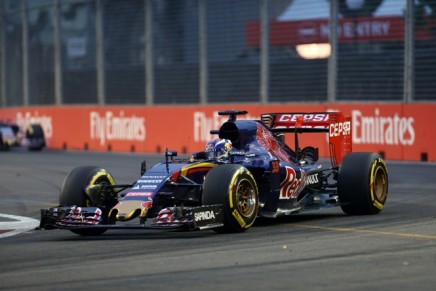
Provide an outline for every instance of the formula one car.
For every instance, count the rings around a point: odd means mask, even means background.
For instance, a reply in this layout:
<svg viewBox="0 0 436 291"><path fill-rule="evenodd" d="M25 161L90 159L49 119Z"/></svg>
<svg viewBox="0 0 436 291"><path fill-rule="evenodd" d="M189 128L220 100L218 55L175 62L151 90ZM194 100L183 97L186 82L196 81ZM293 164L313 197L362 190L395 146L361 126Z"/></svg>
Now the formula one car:
<svg viewBox="0 0 436 291"><path fill-rule="evenodd" d="M44 132L42 126L39 124L29 124L23 131L19 126L15 124L5 123L0 123L0 150L8 150L14 147L25 147L29 150L42 150L46 145Z"/></svg>
<svg viewBox="0 0 436 291"><path fill-rule="evenodd" d="M9 125L4 123L0 123L0 150L9 150L11 146L15 146L17 143L17 139L16 134L13 127Z"/></svg>
<svg viewBox="0 0 436 291"><path fill-rule="evenodd" d="M188 159L176 159L177 153L173 151L165 151L165 160L146 170L145 160L141 165L141 177L130 185L117 185L113 177L107 170L91 166L75 168L65 179L61 189L59 206L41 210L41 228L48 229L56 228L67 229L81 235L98 235L109 229L148 229L195 230L212 229L218 232L241 232L250 228L258 216L271 218L325 207L340 206L345 213L352 215L378 214L384 207L388 193L388 174L386 165L380 154L363 152L352 152L351 129L351 119L338 112L304 113L275 113L263 114L260 120L237 120L237 115L245 115L247 111L229 110L218 113L230 117L219 129L210 132L219 136L207 143L205 151L195 153ZM298 135L305 132L328 133L332 164L325 168L318 160L318 149L311 146L300 149ZM295 139L295 148L291 149L284 141L282 135L292 133Z"/></svg>

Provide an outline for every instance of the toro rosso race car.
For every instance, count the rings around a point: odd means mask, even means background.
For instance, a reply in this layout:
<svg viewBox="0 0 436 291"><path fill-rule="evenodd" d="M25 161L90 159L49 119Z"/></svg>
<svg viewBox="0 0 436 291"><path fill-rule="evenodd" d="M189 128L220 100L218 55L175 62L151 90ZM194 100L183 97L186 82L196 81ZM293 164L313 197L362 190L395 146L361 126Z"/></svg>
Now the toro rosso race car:
<svg viewBox="0 0 436 291"><path fill-rule="evenodd" d="M304 211L335 206L340 206L345 213L352 215L378 214L384 207L388 192L388 174L386 165L380 154L365 152L352 152L351 129L351 119L338 112L304 113L273 113L261 115L261 120L237 120L237 115L245 115L247 111L231 110L218 113L230 117L218 130L212 130L210 134L219 136L209 141L204 152L196 152L188 159L176 159L177 153L173 151L165 151L165 160L146 170L145 160L141 165L141 176L134 183L127 185L117 185L113 177L107 170L91 166L74 168L65 179L60 192L60 206L41 210L41 228L48 229L56 228L67 229L81 235L98 235L109 229L149 229L194 230L213 229L218 232L241 232L250 228L258 217L272 218ZM307 132L327 133L332 164L326 167L318 161L318 149L312 146L299 148L298 134ZM294 150L285 144L283 137L287 133L294 134Z"/></svg>

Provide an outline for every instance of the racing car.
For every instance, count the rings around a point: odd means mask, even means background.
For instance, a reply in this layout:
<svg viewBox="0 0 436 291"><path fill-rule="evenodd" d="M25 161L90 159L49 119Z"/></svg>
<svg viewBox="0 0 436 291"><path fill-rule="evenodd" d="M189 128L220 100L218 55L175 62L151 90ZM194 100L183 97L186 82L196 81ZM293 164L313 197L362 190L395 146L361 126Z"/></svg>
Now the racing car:
<svg viewBox="0 0 436 291"><path fill-rule="evenodd" d="M8 150L12 147L25 147L29 150L34 150L38 151L43 149L46 145L44 132L42 126L39 124L29 124L23 131L19 126L15 124L0 122L0 150Z"/></svg>
<svg viewBox="0 0 436 291"><path fill-rule="evenodd" d="M0 123L0 150L9 150L11 146L12 146L16 145L17 141L16 134L13 127L9 125L4 123Z"/></svg>
<svg viewBox="0 0 436 291"><path fill-rule="evenodd" d="M60 191L59 206L41 210L40 228L45 229L66 229L80 235L99 235L110 229L142 229L197 230L212 229L217 232L242 232L250 228L258 217L274 218L310 210L338 206L348 215L367 215L380 213L384 208L388 194L388 173L386 163L379 154L367 152L352 152L351 119L340 112L288 113L263 113L259 120L248 120L238 117L248 112L240 110L227 110L218 113L229 118L216 130L211 130L212 137L203 151L194 153L189 157L179 158L176 151L166 150L162 161L152 166L147 171L146 161L142 161L139 179L130 184L117 184L108 170L93 166L77 167L67 174ZM318 148L311 146L300 148L298 135L309 132L328 134L330 161L327 166L320 162ZM293 148L286 143L284 135L294 136Z"/></svg>

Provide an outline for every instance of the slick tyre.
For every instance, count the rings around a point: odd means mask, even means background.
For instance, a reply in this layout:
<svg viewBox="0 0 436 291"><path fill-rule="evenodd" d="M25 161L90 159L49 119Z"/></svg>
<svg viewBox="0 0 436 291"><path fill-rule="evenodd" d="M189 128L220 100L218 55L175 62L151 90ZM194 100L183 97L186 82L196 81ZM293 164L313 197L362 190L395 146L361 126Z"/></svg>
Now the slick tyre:
<svg viewBox="0 0 436 291"><path fill-rule="evenodd" d="M224 226L214 230L218 232L243 232L253 225L258 213L259 195L257 185L255 180L251 173L244 167L240 165L228 164L224 164L216 167L209 171L203 185L202 204L207 205L222 204L224 211L223 215L224 219Z"/></svg>
<svg viewBox="0 0 436 291"><path fill-rule="evenodd" d="M4 142L3 137L1 131L0 133L0 150L6 151L10 149L10 147L8 143L6 142Z"/></svg>
<svg viewBox="0 0 436 291"><path fill-rule="evenodd" d="M28 149L32 151L39 151L41 150L46 146L45 141L45 137L43 129L41 125L37 124L30 124L26 129L25 135L26 137L29 141Z"/></svg>
<svg viewBox="0 0 436 291"><path fill-rule="evenodd" d="M59 202L61 206L74 206L87 207L96 206L96 201L92 201L85 191L88 186L104 183L113 185L116 183L110 173L103 169L92 166L85 166L83 167L78 167L74 169L68 174L63 183L61 189ZM70 230L75 233L86 236L99 235L105 232L107 229L100 228L96 229L86 229Z"/></svg>
<svg viewBox="0 0 436 291"><path fill-rule="evenodd" d="M338 193L342 210L346 213L352 215L357 215L378 214L383 210L388 194L388 174L386 165L383 159L378 153L357 152L351 153L345 156L340 167L338 178Z"/></svg>
<svg viewBox="0 0 436 291"><path fill-rule="evenodd" d="M1 131L0 133L0 150L5 150L4 146L5 146L3 142L3 139Z"/></svg>

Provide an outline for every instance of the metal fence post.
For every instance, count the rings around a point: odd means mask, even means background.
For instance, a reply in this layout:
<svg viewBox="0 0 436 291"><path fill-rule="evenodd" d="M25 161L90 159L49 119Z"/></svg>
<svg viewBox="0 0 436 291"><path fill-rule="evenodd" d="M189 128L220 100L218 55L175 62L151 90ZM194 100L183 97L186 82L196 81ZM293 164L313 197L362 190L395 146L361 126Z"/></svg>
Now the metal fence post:
<svg viewBox="0 0 436 291"><path fill-rule="evenodd" d="M29 55L28 48L29 50L28 39L28 23L27 25L28 16L27 5L26 0L21 0L21 11L22 33L22 58L23 64L22 62L23 70L23 103L24 107L29 105Z"/></svg>
<svg viewBox="0 0 436 291"><path fill-rule="evenodd" d="M152 5L152 0L145 0L145 70L146 96L146 105L154 105L154 71L153 48L153 23L152 12L153 14Z"/></svg>
<svg viewBox="0 0 436 291"><path fill-rule="evenodd" d="M97 84L97 101L99 105L105 105L105 69L104 46L103 23L103 4L101 0L96 0L96 48Z"/></svg>
<svg viewBox="0 0 436 291"><path fill-rule="evenodd" d="M330 4L329 35L329 41L331 50L331 54L328 60L328 67L327 72L328 76L327 91L327 102L335 102L337 98L337 76L338 58L337 54L338 48L338 0L330 0Z"/></svg>
<svg viewBox="0 0 436 291"><path fill-rule="evenodd" d="M260 12L261 24L260 33L261 37L260 66L260 103L264 104L268 103L269 85L269 9L269 5L268 0L260 0Z"/></svg>
<svg viewBox="0 0 436 291"><path fill-rule="evenodd" d="M207 42L207 5L206 0L199 0L199 55L200 77L200 82L199 86L200 90L200 104L208 104L208 65Z"/></svg>
<svg viewBox="0 0 436 291"><path fill-rule="evenodd" d="M413 101L414 97L414 69L415 65L414 60L414 39L415 41L414 32L414 7L414 0L407 0L406 19L405 24L404 57L404 85L403 100L405 103L409 103Z"/></svg>
<svg viewBox="0 0 436 291"><path fill-rule="evenodd" d="M63 101L63 95L62 97L63 89L62 66L62 50L61 39L60 16L60 0L54 0L54 71L55 101L56 105L62 105Z"/></svg>

